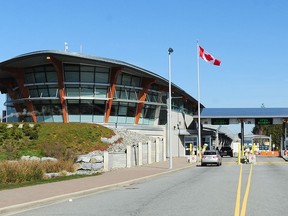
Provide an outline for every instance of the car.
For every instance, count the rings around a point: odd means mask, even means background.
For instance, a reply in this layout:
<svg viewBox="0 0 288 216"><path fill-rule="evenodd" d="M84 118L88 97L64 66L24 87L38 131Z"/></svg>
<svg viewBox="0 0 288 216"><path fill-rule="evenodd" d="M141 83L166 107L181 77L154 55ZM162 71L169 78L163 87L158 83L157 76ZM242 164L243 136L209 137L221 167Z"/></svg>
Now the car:
<svg viewBox="0 0 288 216"><path fill-rule="evenodd" d="M233 156L233 151L231 147L229 146L223 146L222 148L221 146L220 153L221 157L226 156L234 157Z"/></svg>
<svg viewBox="0 0 288 216"><path fill-rule="evenodd" d="M201 160L201 166L206 166L208 164L216 164L218 166L222 165L222 158L218 151L216 150L205 150L203 154Z"/></svg>

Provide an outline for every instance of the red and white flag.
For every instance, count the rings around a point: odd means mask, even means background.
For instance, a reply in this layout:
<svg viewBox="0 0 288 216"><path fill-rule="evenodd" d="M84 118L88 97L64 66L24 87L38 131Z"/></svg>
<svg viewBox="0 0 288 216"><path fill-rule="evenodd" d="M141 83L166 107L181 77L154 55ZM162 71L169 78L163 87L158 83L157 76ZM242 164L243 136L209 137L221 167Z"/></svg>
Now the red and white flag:
<svg viewBox="0 0 288 216"><path fill-rule="evenodd" d="M221 62L221 61L215 58L210 54L205 51L200 45L199 48L199 54L202 59L205 60L205 61L217 66L220 66Z"/></svg>

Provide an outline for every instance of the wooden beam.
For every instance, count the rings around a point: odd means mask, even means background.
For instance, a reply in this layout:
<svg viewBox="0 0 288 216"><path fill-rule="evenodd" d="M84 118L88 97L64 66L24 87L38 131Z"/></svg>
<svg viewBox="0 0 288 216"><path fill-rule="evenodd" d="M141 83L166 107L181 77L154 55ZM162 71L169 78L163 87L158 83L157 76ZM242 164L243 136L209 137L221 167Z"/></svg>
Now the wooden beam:
<svg viewBox="0 0 288 216"><path fill-rule="evenodd" d="M23 98L29 98L30 93L28 88L24 86L25 82L24 83L25 78L24 71L22 68L5 68L5 70L9 72L15 79L18 85ZM37 122L37 118L34 109L33 104L31 100L25 100L25 104L28 110L29 114L30 114L33 121L35 123ZM21 110L22 114L24 111L25 110ZM20 107L16 108L19 109L19 108Z"/></svg>
<svg viewBox="0 0 288 216"><path fill-rule="evenodd" d="M48 56L46 59L51 61L56 71L57 75L59 92L60 101L62 112L63 119L63 123L68 123L68 111L65 96L64 79L64 74L63 65L61 61L52 56Z"/></svg>
<svg viewBox="0 0 288 216"><path fill-rule="evenodd" d="M119 67L113 67L111 71L110 80L110 89L108 93L108 97L106 109L105 116L105 123L108 123L112 107L114 95L115 95L116 85L117 79L119 75L122 71L123 70Z"/></svg>
<svg viewBox="0 0 288 216"><path fill-rule="evenodd" d="M142 85L142 90L139 94L139 99L138 97L139 103L137 105L135 117L135 122L133 122L137 125L139 122L141 116L142 110L144 106L144 103L147 97L147 94L148 90L152 83L153 83L157 80L150 78L143 78Z"/></svg>

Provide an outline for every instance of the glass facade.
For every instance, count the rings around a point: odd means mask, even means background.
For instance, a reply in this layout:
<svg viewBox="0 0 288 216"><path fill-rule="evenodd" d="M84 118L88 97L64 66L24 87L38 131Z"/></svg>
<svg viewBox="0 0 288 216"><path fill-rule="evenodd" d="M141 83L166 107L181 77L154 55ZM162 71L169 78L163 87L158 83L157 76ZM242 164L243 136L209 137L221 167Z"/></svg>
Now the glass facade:
<svg viewBox="0 0 288 216"><path fill-rule="evenodd" d="M104 123L107 107L108 95L110 88L110 78L111 68L92 65L68 64L63 64L63 74L65 98L68 116L68 122L87 122ZM6 103L11 105L15 104L15 99L22 110L28 110L26 105L28 100L32 102L35 116L36 115L37 122L63 122L62 106L60 102L59 88L57 72L52 64L50 65L43 65L24 69L25 84L23 85L28 89L29 97L25 96L19 88L14 90L14 96L13 100L9 97ZM117 77L115 90L109 119L107 123L115 123L134 124L138 104L140 95L143 89L142 82L142 77L123 72ZM155 119L159 119L159 112L156 111L166 107L165 103L166 99L163 103L163 92L160 92L158 84L152 84L147 93L146 97L139 121L139 124L144 124L151 125L155 123ZM23 116L25 121L32 121L31 115L26 111ZM16 112L12 106L10 110Z"/></svg>

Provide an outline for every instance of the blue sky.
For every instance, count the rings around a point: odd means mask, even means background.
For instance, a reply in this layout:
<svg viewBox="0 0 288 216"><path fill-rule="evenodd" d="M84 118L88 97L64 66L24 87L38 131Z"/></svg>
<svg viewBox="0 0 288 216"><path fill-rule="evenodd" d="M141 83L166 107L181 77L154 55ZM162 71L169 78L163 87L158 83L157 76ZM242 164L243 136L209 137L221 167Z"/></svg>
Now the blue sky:
<svg viewBox="0 0 288 216"><path fill-rule="evenodd" d="M201 103L208 108L231 107L259 107L263 104L267 107L288 107L288 100L286 99L287 71L288 30L287 26L288 16L288 0L282 0L220 0L216 1L210 0L203 1L189 0L88 0L77 1L73 0L66 1L52 0L48 1L32 0L19 1L13 0L3 0L1 4L0 23L0 62L4 61L21 54L41 50L64 50L64 42L68 42L69 52L79 52L82 46L82 53L101 57L105 57L124 61L149 70L168 79L168 48L172 47L174 51L171 57L172 73L172 81L197 99L197 53L196 42L215 57L222 61L221 67L217 67L200 60ZM3 109L4 97L0 95L0 109Z"/></svg>

